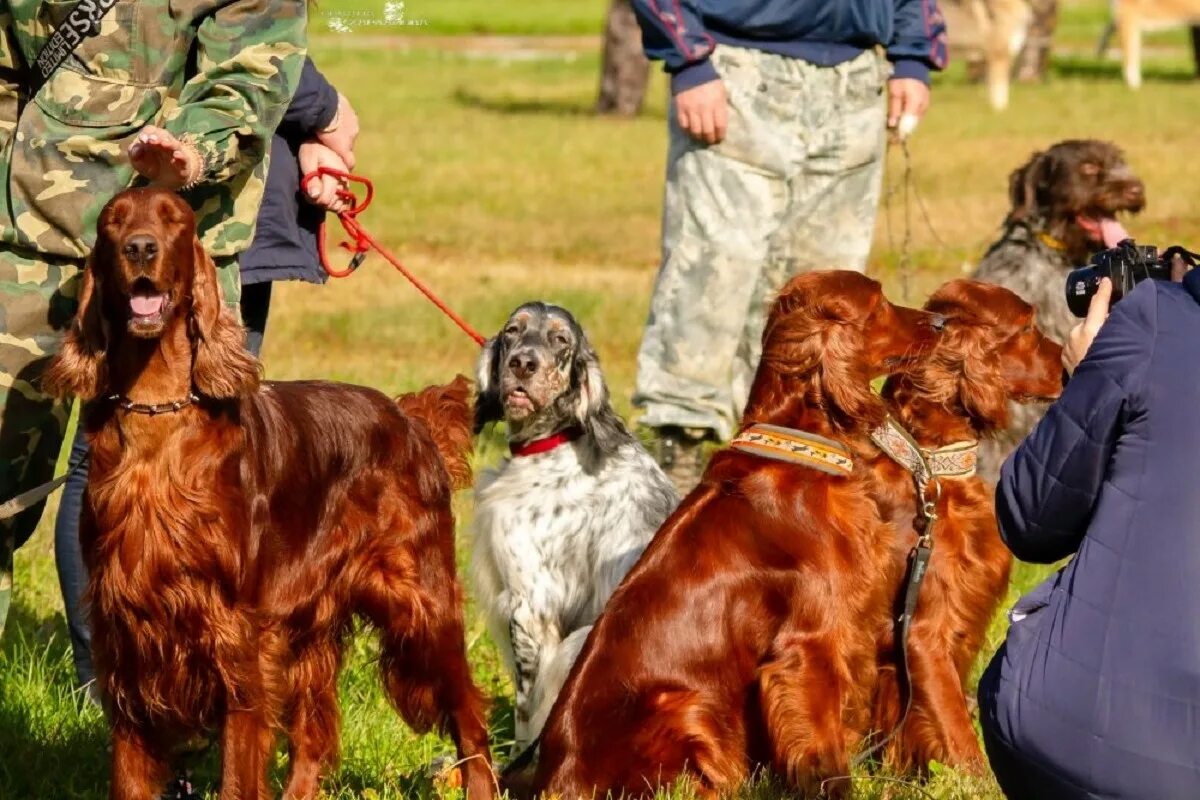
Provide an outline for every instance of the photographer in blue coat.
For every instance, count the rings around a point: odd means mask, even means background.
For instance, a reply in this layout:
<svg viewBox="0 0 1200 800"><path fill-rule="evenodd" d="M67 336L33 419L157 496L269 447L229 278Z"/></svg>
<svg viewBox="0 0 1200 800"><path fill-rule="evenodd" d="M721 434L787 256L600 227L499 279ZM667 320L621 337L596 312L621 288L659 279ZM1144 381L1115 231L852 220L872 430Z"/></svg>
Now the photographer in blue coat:
<svg viewBox="0 0 1200 800"><path fill-rule="evenodd" d="M1200 799L1200 494L1200 439L1195 422L1200 402L1200 271L1193 270L1179 283L1145 279L1109 311L1111 284L1106 281L1093 299L1087 319L1070 334L1063 363L1073 373L1063 395L1004 465L995 503L1002 536L1018 559L1039 563L1072 560L1013 608L1008 637L979 681L980 716L989 759L1006 796L1023 800L1085 798Z"/></svg>

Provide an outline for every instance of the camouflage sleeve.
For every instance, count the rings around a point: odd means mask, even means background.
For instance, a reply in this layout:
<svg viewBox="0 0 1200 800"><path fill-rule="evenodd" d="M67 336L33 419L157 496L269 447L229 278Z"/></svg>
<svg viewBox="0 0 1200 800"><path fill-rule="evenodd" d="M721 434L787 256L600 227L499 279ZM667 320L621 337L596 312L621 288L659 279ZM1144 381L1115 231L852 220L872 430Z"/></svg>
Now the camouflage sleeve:
<svg viewBox="0 0 1200 800"><path fill-rule="evenodd" d="M306 53L306 0L224 0L198 24L196 62L198 71L184 84L177 106L162 126L178 137L193 142L205 162L201 183L219 183L254 167L266 155L270 141L296 89Z"/></svg>
<svg viewBox="0 0 1200 800"><path fill-rule="evenodd" d="M0 150L6 138L15 128L17 120L18 94L18 82L22 67L16 43L13 16L8 3L0 3Z"/></svg>

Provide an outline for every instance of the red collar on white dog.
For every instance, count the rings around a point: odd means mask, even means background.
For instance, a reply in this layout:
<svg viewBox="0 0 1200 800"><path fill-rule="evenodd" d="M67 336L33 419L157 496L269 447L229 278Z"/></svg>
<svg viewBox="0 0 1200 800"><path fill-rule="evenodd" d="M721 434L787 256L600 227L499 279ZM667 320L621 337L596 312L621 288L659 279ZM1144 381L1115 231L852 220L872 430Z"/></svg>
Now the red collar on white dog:
<svg viewBox="0 0 1200 800"><path fill-rule="evenodd" d="M580 428L570 428L544 438L532 440L524 443L510 443L510 451L513 457L529 456L544 453L576 440L584 433Z"/></svg>

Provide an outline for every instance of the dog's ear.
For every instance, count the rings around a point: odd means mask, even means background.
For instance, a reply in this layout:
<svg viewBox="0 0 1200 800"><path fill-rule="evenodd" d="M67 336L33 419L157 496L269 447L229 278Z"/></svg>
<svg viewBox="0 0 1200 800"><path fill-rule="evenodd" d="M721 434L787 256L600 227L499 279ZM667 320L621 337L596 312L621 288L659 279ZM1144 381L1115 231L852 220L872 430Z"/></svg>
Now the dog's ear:
<svg viewBox="0 0 1200 800"><path fill-rule="evenodd" d="M90 400L99 395L107 384L106 350L109 336L108 323L103 316L100 279L96 274L93 254L88 260L82 275L78 311L65 336L61 347L50 363L42 377L41 386L48 394L59 398L74 396L82 400Z"/></svg>
<svg viewBox="0 0 1200 800"><path fill-rule="evenodd" d="M573 381L577 395L574 407L574 415L578 423L595 443L598 449L605 455L612 455L631 435L610 404L608 390L601 371L598 356L585 337L581 337L575 355L573 371Z"/></svg>
<svg viewBox="0 0 1200 800"><path fill-rule="evenodd" d="M840 323L829 327L823 341L814 336L820 347L820 381L827 412L843 427L850 427L857 422L866 421L873 425L882 421L886 413L882 400L871 390L871 376L861 361L865 347L863 332L853 323Z"/></svg>
<svg viewBox="0 0 1200 800"><path fill-rule="evenodd" d="M977 430L1001 430L1008 426L1009 419L1008 388L999 368L995 347L999 343L987 341L988 337L981 337L981 346L969 352L967 348L959 348L965 356L959 366L959 394L963 407Z"/></svg>
<svg viewBox="0 0 1200 800"><path fill-rule="evenodd" d="M1053 157L1048 152L1038 152L1024 165L1011 173L1009 181L1009 190L1010 210L1008 218L1009 223L1035 220L1042 215L1039 200L1039 193L1047 185L1053 164Z"/></svg>
<svg viewBox="0 0 1200 800"><path fill-rule="evenodd" d="M259 387L261 364L245 347L245 335L233 312L224 302L219 285L214 262L197 238L193 241L192 315L194 354L192 380L198 392L207 397L217 399L231 399L253 392Z"/></svg>
<svg viewBox="0 0 1200 800"><path fill-rule="evenodd" d="M504 409L500 391L500 368L503 345L501 337L497 336L490 339L484 344L476 367L477 392L475 402L474 425L474 433L479 434L487 424L502 421L504 417Z"/></svg>

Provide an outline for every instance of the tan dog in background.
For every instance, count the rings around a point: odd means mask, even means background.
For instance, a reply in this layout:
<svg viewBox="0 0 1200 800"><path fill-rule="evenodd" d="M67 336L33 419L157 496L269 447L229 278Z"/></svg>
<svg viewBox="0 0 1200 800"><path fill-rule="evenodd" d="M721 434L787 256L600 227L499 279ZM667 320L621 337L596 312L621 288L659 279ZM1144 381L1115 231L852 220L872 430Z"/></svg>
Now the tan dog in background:
<svg viewBox="0 0 1200 800"><path fill-rule="evenodd" d="M1200 24L1200 0L1112 0L1113 24L1117 32L1122 54L1123 75L1128 86L1136 90L1142 84L1141 63L1142 32Z"/></svg>
<svg viewBox="0 0 1200 800"><path fill-rule="evenodd" d="M946 18L951 50L964 54L968 64L968 74L983 72L987 80L989 101L994 109L1003 111L1007 106L1014 61L1025 45L1033 17L1030 0L945 0L940 4Z"/></svg>

